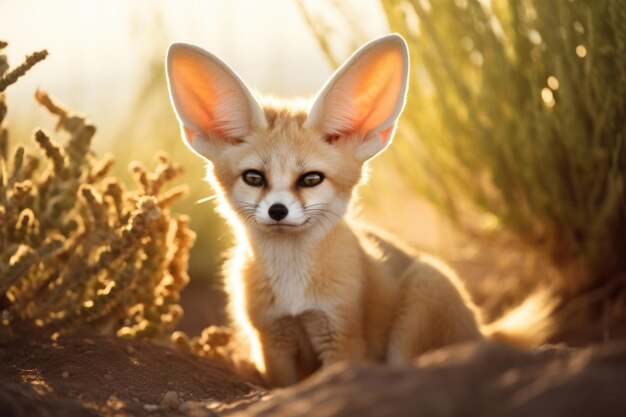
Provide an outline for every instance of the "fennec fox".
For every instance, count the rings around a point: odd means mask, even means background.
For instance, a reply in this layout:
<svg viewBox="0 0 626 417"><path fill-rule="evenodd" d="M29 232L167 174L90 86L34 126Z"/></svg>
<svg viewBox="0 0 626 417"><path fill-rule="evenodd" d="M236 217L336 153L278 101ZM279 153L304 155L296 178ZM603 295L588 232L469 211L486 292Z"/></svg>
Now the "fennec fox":
<svg viewBox="0 0 626 417"><path fill-rule="evenodd" d="M197 46L179 43L171 45L167 57L167 73L171 102L180 121L184 141L195 152L209 161L209 178L218 195L221 210L236 231L238 242L226 266L226 285L232 317L250 351L251 358L272 387L293 384L316 369L343 360L369 360L403 365L425 350L481 337L473 306L453 274L436 261L393 243L393 239L355 226L348 213L367 161L389 146L406 97L409 64L407 47L401 36L393 34L372 41L354 53L321 90L309 108L267 101L260 105L243 81L224 62Z"/></svg>

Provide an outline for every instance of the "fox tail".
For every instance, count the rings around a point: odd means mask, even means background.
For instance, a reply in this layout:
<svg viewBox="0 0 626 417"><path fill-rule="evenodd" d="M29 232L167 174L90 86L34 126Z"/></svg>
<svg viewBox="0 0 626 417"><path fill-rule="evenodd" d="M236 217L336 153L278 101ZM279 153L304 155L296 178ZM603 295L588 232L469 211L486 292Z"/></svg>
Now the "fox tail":
<svg viewBox="0 0 626 417"><path fill-rule="evenodd" d="M489 338L522 348L534 347L545 343L555 330L553 315L559 303L558 299L553 292L547 289L541 289L534 292L518 305L510 309L495 321L482 326L483 333Z"/></svg>

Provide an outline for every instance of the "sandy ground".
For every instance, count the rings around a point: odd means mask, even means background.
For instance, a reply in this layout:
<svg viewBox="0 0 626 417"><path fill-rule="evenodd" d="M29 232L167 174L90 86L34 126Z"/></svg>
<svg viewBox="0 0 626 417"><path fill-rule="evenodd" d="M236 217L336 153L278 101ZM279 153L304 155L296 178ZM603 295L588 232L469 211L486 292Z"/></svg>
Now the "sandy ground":
<svg viewBox="0 0 626 417"><path fill-rule="evenodd" d="M62 338L56 342L44 341L15 341L0 347L1 367L0 372L0 416L137 416L160 415L193 415L177 411L180 405L188 401L212 402L214 408L225 407L232 402L253 399L261 395L264 391L247 383L224 363L208 360L150 342L97 336ZM160 407L167 392L169 403ZM193 408L193 403L187 403L188 408Z"/></svg>
<svg viewBox="0 0 626 417"><path fill-rule="evenodd" d="M174 416L207 417L222 415L241 417L260 416L393 416L397 415L462 416L587 416L592 415L623 416L626 405L623 389L626 385L626 341L580 349L552 346L530 352L524 352L492 342L478 342L470 345L451 347L425 355L412 366L394 368L368 364L354 365L340 364L322 371L294 387L270 392L243 379L225 364L200 358L148 341L131 341L107 337L71 337L52 342L15 342L0 346L0 417L23 416Z"/></svg>
<svg viewBox="0 0 626 417"><path fill-rule="evenodd" d="M485 342L466 346L444 348L419 359L414 366L395 368L370 365L342 365L323 370L302 383L287 389L269 392L260 386L261 381L240 375L225 363L195 356L159 343L89 335L65 337L54 342L33 337L0 343L0 417L67 416L172 416L209 417L217 415L256 416L393 416L397 415L454 416L542 416L625 415L626 405L626 320L609 324L600 318L597 323L590 323L585 331L560 337L571 346L592 346L578 349L556 346L524 352L502 345ZM224 294L218 290L206 291L191 284L182 298L186 316L179 328L193 335L207 325L224 323ZM485 284L486 269L472 265L455 265L468 279L468 287L480 305L504 302Z"/></svg>

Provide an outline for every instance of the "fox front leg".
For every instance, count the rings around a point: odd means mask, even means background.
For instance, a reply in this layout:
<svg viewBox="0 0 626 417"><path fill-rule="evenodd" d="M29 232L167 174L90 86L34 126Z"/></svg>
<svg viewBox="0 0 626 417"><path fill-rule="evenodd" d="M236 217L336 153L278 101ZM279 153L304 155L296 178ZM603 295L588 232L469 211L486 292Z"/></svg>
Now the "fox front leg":
<svg viewBox="0 0 626 417"><path fill-rule="evenodd" d="M294 384L298 382L298 374L297 370L296 357L298 349L298 330L296 322L293 318L285 318L275 321L266 327L258 329L262 347L265 370L264 374L267 382L271 387L282 387Z"/></svg>
<svg viewBox="0 0 626 417"><path fill-rule="evenodd" d="M361 322L357 317L328 317L326 313L319 311L311 311L305 313L301 316L303 325L316 353L318 354L323 366L327 366L340 361L360 361L365 358L366 350L365 342Z"/></svg>

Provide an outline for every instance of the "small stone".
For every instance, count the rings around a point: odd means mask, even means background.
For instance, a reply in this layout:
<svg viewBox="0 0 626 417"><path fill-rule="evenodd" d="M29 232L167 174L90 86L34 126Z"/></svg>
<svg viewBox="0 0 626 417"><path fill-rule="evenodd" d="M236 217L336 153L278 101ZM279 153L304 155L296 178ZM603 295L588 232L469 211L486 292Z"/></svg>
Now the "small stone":
<svg viewBox="0 0 626 417"><path fill-rule="evenodd" d="M159 406L154 404L144 404L143 408L147 411L149 412L153 412L158 410L159 408Z"/></svg>
<svg viewBox="0 0 626 417"><path fill-rule="evenodd" d="M62 378L67 379L70 375L68 371L64 371L62 374Z"/></svg>
<svg viewBox="0 0 626 417"><path fill-rule="evenodd" d="M172 410L176 410L179 406L179 402L178 395L176 391L169 391L164 394L160 404L161 408Z"/></svg>
<svg viewBox="0 0 626 417"><path fill-rule="evenodd" d="M113 380L113 376L111 374L107 373L105 373L104 376L105 379L110 381Z"/></svg>

